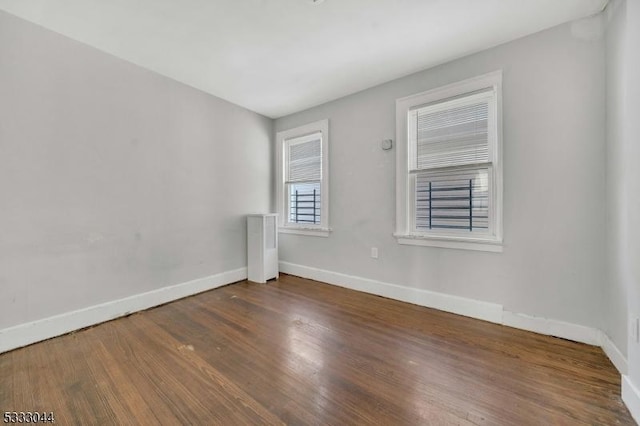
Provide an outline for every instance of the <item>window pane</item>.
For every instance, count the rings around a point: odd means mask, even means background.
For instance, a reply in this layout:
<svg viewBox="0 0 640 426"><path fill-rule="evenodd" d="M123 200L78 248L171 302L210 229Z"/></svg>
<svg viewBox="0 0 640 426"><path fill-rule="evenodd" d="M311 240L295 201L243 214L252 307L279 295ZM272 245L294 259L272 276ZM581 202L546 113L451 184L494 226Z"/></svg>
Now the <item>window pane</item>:
<svg viewBox="0 0 640 426"><path fill-rule="evenodd" d="M449 175L421 173L416 176L416 186L415 201L416 209L415 226L417 231L444 230L456 230L486 233L489 229L489 170L485 168L477 170L454 173Z"/></svg>
<svg viewBox="0 0 640 426"><path fill-rule="evenodd" d="M311 224L321 224L321 203L320 182L318 182L299 184L300 183L291 184L287 184L288 202L288 219L289 223Z"/></svg>

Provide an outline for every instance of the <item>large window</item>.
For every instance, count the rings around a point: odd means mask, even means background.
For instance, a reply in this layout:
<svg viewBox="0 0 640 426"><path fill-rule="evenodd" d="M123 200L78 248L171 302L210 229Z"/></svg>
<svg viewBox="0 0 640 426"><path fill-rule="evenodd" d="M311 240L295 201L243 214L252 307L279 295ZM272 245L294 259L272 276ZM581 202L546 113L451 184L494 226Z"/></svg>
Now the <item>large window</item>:
<svg viewBox="0 0 640 426"><path fill-rule="evenodd" d="M401 244L425 245L456 248L501 251L502 234L501 217L502 188L501 143L501 72L491 74L398 100L396 105L398 150L397 165L397 223L396 236Z"/></svg>
<svg viewBox="0 0 640 426"><path fill-rule="evenodd" d="M325 120L277 133L278 152L277 158L278 182L278 211L280 219L280 232L294 233L307 235L328 236L328 121Z"/></svg>

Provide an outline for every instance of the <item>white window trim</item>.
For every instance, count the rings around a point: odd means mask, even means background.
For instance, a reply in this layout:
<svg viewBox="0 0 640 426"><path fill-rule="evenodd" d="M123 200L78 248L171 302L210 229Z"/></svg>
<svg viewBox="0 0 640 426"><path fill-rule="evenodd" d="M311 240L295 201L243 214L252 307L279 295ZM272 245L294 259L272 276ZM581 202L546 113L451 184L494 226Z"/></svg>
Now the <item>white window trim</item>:
<svg viewBox="0 0 640 426"><path fill-rule="evenodd" d="M279 233L324 237L328 237L331 230L329 226L329 175L328 120L326 119L276 133L276 187L277 211L279 215ZM318 225L304 225L288 223L286 219L287 213L286 209L285 188L284 182L285 174L285 141L290 139L303 137L315 133L321 133L322 137L321 142L322 157L321 202L321 223Z"/></svg>
<svg viewBox="0 0 640 426"><path fill-rule="evenodd" d="M498 252L502 251L503 233L503 226L502 208L503 204L502 153L502 71L496 71L491 73L396 100L396 136L397 144L396 167L396 230L394 236L400 244ZM408 142L408 114L411 108L486 89L493 87L496 92L496 119L497 123L495 149L490 158L494 170L493 175L493 213L495 217L495 227L492 235L482 236L427 235L420 233L413 232L411 228L412 221L410 216L412 209L409 203L412 198L410 193L411 187L409 180L409 164L410 156Z"/></svg>

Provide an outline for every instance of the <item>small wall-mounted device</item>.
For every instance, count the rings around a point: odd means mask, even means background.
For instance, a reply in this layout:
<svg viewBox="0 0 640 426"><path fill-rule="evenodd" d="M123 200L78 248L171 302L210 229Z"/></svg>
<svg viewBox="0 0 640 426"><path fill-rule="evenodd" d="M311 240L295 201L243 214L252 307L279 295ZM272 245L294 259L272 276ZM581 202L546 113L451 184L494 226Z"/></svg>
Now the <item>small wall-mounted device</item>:
<svg viewBox="0 0 640 426"><path fill-rule="evenodd" d="M381 145L383 150L388 150L392 149L393 143L392 139L384 139Z"/></svg>

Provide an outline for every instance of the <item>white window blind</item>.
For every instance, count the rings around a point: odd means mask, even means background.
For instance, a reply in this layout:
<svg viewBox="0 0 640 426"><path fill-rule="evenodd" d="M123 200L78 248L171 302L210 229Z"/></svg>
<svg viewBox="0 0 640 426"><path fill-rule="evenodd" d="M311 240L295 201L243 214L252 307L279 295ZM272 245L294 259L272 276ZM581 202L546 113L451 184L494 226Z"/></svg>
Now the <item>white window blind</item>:
<svg viewBox="0 0 640 426"><path fill-rule="evenodd" d="M319 133L287 141L287 151L288 169L286 183L319 182L322 177L322 135Z"/></svg>
<svg viewBox="0 0 640 426"><path fill-rule="evenodd" d="M490 159L489 147L490 143L490 124L491 103L495 97L493 91L485 91L460 98L447 100L428 105L418 107L409 111L409 144L412 148L410 171L414 172L449 167L489 163Z"/></svg>

